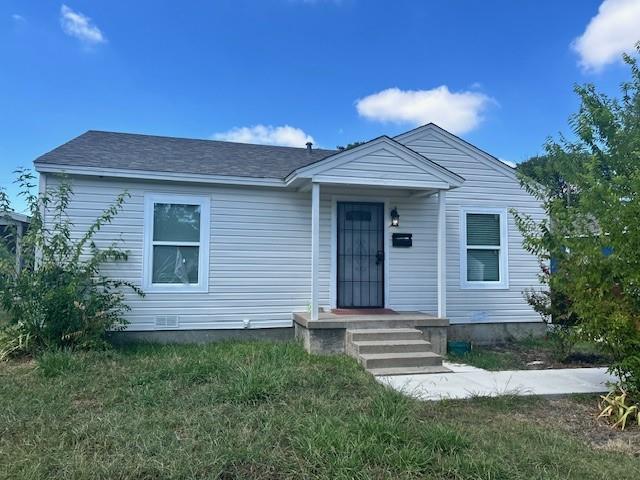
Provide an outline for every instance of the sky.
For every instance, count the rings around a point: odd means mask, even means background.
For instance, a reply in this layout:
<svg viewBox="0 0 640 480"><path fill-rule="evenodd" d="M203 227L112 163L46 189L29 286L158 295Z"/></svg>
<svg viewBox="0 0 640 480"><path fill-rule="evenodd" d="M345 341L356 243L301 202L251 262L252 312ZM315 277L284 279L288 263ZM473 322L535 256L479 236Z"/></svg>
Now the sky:
<svg viewBox="0 0 640 480"><path fill-rule="evenodd" d="M600 90L614 95L629 73L619 58L640 39L640 0L464 0L253 0L164 1L160 0L3 0L0 4L0 183L15 200L14 169L28 166L38 156L90 129L299 146L308 141L325 148L402 132L432 121L505 161L517 163L541 152L546 138L569 132L566 119L579 106L572 86L594 82ZM25 209L18 199L15 210Z"/></svg>

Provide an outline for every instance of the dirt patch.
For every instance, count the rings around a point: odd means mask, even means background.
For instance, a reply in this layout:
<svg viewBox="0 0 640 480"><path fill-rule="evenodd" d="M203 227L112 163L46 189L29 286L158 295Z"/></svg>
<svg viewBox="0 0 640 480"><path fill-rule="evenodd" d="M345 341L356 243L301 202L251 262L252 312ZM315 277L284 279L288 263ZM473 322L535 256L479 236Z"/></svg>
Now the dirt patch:
<svg viewBox="0 0 640 480"><path fill-rule="evenodd" d="M623 430L614 428L603 419L598 419L597 397L590 397L552 399L532 407L534 411L527 412L526 421L552 427L558 427L592 446L597 449L619 452L636 456L640 456L640 428L636 425L629 425ZM524 417L524 413L518 413L517 416Z"/></svg>
<svg viewBox="0 0 640 480"><path fill-rule="evenodd" d="M486 350L511 356L523 369L541 370L546 369L577 368L600 367L606 367L611 362L607 356L597 352L577 350L564 359L560 360L555 356L551 346L546 344L546 342L541 342L532 346L517 343L486 347Z"/></svg>

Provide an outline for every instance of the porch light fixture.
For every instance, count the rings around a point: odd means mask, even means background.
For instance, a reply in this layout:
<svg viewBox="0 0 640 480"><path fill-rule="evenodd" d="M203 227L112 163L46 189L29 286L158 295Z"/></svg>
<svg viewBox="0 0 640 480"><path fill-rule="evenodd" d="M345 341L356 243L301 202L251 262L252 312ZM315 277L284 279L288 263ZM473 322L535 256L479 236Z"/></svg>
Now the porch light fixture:
<svg viewBox="0 0 640 480"><path fill-rule="evenodd" d="M395 207L391 210L390 214L391 220L391 227L398 227L399 225L399 220L400 216L397 210L397 207Z"/></svg>

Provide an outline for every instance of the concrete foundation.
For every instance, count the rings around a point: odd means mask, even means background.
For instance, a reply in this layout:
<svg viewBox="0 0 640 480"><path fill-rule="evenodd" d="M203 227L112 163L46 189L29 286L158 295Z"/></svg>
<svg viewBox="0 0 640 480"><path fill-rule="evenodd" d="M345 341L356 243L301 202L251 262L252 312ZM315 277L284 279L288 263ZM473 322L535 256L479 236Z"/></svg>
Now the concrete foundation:
<svg viewBox="0 0 640 480"><path fill-rule="evenodd" d="M307 352L317 354L336 354L345 353L345 346L346 328L309 329L295 323L295 338L300 341Z"/></svg>
<svg viewBox="0 0 640 480"><path fill-rule="evenodd" d="M476 345L493 345L526 338L529 337L542 337L546 332L546 324L539 322L513 322L511 323L462 324L454 324L449 326L448 336L450 340L469 341Z"/></svg>
<svg viewBox="0 0 640 480"><path fill-rule="evenodd" d="M110 334L110 339L116 344L137 343L139 342L169 344L201 344L226 340L256 340L279 341L291 341L294 337L294 331L293 327L283 328L245 329L240 329L178 330L154 331L134 331L114 332Z"/></svg>
<svg viewBox="0 0 640 480"><path fill-rule="evenodd" d="M227 340L253 340L284 341L299 340L308 352L320 354L332 354L345 353L347 328L363 328L390 327L390 322L362 322L355 319L351 321L331 322L326 320L319 325L310 325L305 321L294 322L294 327L284 328L252 329L180 330L112 332L109 337L115 344L142 342L168 344L199 344ZM547 326L542 322L520 323L458 324L447 326L446 320L432 318L427 321L419 322L406 320L395 323L395 327L411 327L422 331L424 338L432 344L432 352L441 355L445 355L447 339L470 341L476 345L492 345L530 337L544 336Z"/></svg>

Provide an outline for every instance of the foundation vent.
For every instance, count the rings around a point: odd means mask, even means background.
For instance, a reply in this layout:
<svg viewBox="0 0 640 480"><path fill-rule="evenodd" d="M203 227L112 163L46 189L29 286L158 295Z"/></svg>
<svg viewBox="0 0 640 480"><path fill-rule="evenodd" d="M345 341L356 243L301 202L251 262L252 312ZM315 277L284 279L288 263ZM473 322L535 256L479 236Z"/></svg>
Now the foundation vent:
<svg viewBox="0 0 640 480"><path fill-rule="evenodd" d="M177 315L161 315L155 317L155 324L157 328L178 328L178 320L179 320Z"/></svg>

